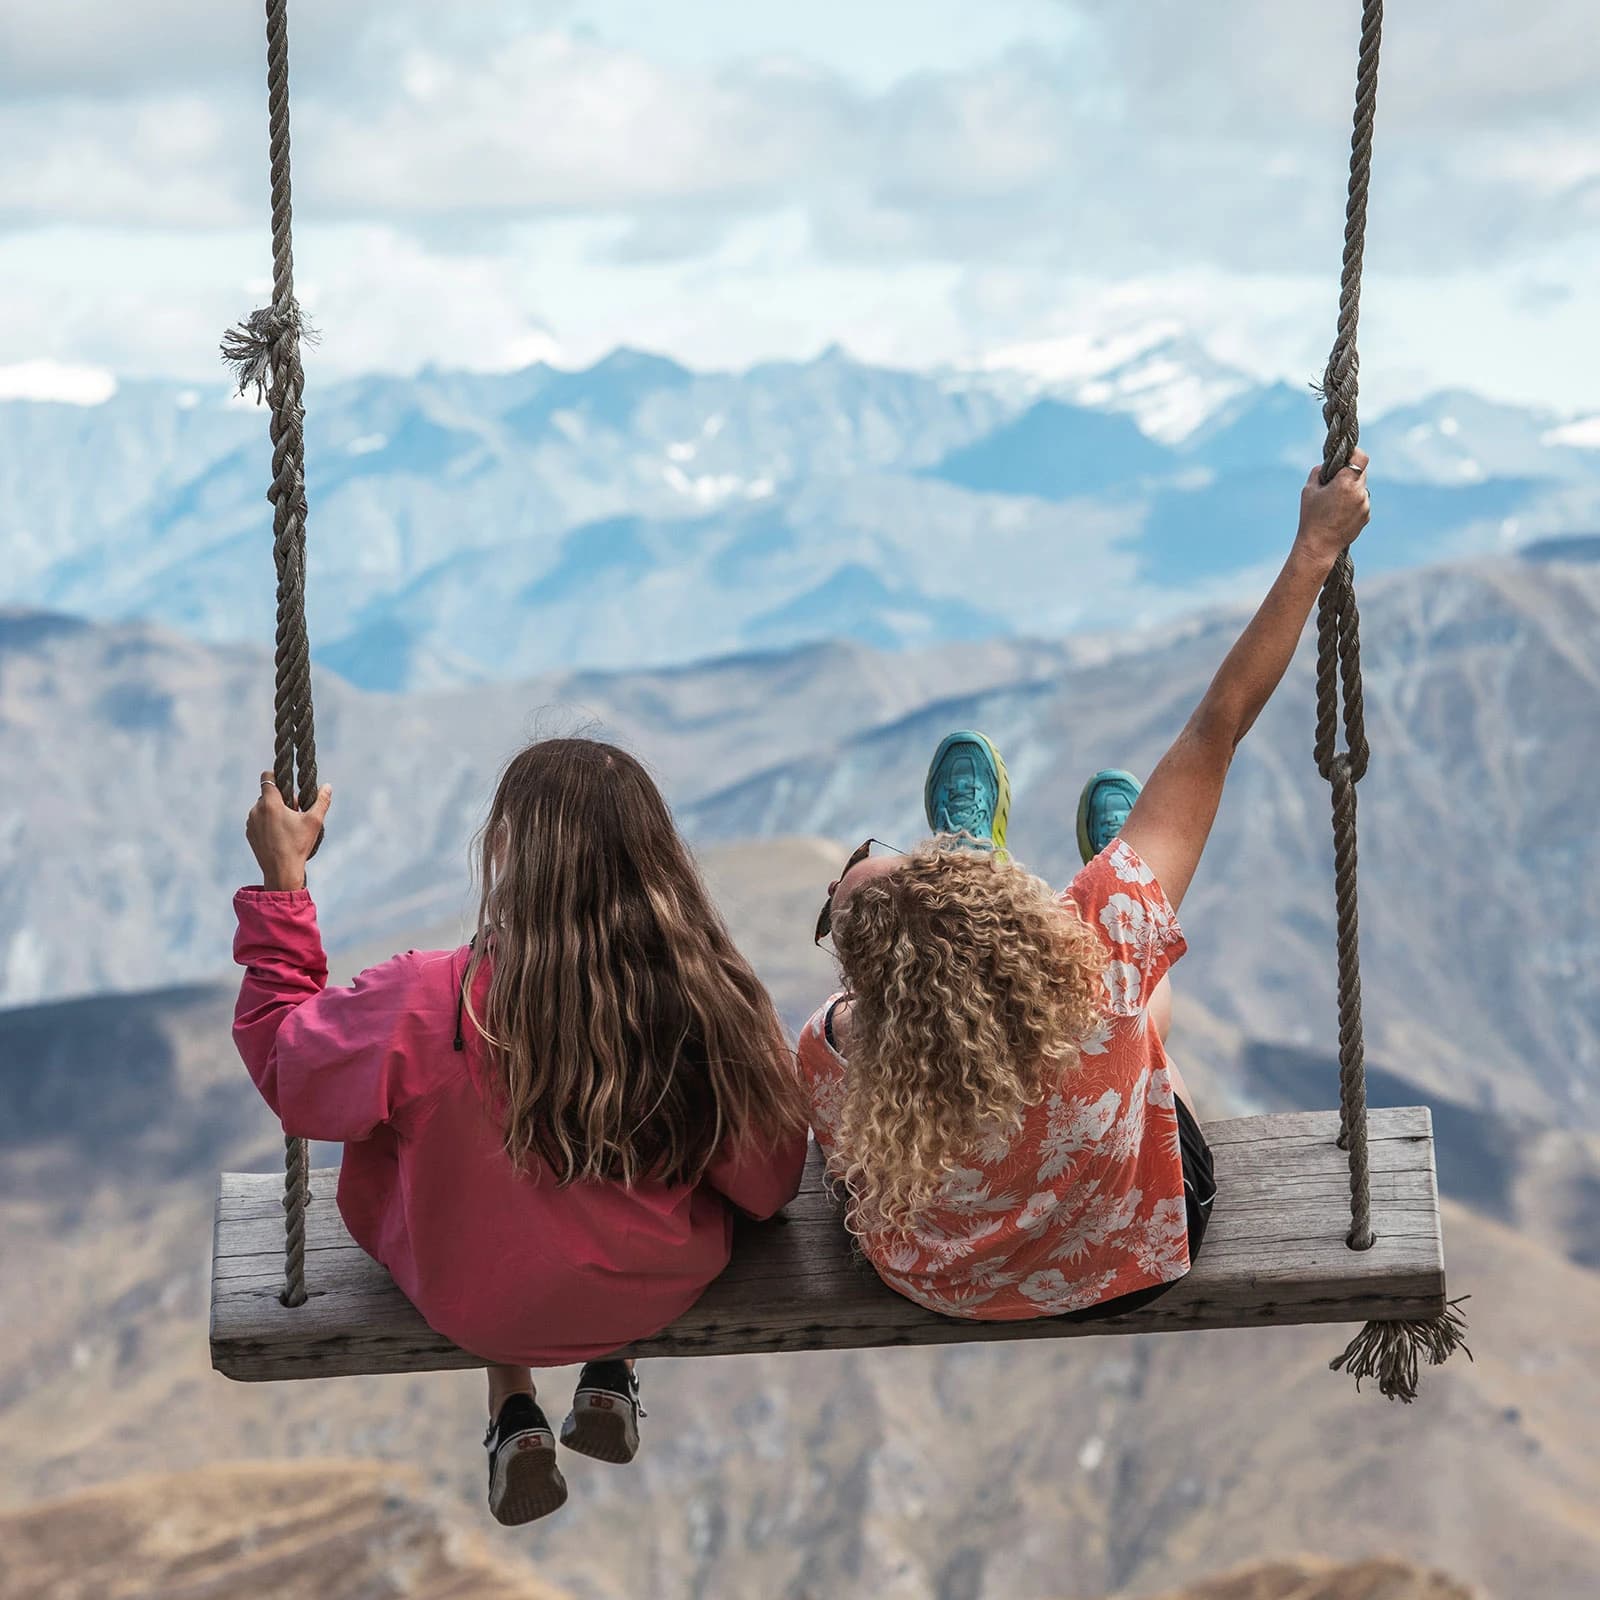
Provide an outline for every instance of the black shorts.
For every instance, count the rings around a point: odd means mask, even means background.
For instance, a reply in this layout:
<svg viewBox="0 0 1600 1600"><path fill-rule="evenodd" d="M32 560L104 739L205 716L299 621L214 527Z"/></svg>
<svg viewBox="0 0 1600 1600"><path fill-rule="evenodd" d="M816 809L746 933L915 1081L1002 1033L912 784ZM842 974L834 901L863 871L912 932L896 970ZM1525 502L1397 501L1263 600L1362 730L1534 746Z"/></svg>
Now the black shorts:
<svg viewBox="0 0 1600 1600"><path fill-rule="evenodd" d="M1191 1266L1200 1254L1216 1191L1212 1153L1194 1116L1182 1098L1174 1097L1178 1122L1188 1231L1188 1250ZM1062 1320L1091 1321L1119 1315L1136 1310L1156 1300L1174 1285L1168 1282L1139 1290L1063 1316Z"/></svg>

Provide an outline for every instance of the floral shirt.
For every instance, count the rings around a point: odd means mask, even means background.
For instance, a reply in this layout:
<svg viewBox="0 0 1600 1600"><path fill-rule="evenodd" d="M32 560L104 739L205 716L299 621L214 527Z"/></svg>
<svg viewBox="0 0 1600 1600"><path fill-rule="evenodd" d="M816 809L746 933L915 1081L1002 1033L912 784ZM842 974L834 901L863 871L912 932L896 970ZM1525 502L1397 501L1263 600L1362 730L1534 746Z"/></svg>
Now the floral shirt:
<svg viewBox="0 0 1600 1600"><path fill-rule="evenodd" d="M862 1247L887 1284L914 1301L939 1313L981 1320L1019 1320L1065 1313L1182 1277L1189 1268L1187 1225L1174 1093L1165 1052L1146 1010L1158 982L1186 947L1175 913L1150 869L1126 843L1116 841L1084 868L1061 897L1105 941L1104 1011L1058 1086L1009 1135L1000 1130L978 1141L946 1182L938 1205L912 1232L867 1233ZM825 1023L832 999L802 1031L798 1055L817 1141L831 1161L848 1066L827 1039Z"/></svg>

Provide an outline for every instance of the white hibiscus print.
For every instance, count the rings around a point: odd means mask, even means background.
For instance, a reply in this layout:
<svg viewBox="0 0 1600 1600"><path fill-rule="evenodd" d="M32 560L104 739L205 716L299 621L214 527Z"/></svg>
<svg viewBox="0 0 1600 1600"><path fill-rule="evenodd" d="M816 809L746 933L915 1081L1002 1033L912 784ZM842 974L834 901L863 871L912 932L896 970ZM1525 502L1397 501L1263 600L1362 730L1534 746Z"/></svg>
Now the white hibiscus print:
<svg viewBox="0 0 1600 1600"><path fill-rule="evenodd" d="M1041 1163L1038 1176L1041 1182L1046 1182L1066 1171L1074 1156L1098 1143L1112 1127L1120 1107L1120 1096L1115 1089L1108 1089L1093 1103L1053 1095L1047 1105L1047 1126L1040 1145Z"/></svg>
<svg viewBox="0 0 1600 1600"><path fill-rule="evenodd" d="M888 1247L884 1255L882 1265L885 1270L903 1274L919 1269L922 1254L912 1242L903 1240Z"/></svg>
<svg viewBox="0 0 1600 1600"><path fill-rule="evenodd" d="M993 1194L985 1181L984 1174L976 1169L956 1168L947 1176L940 1191L938 1204L955 1215L967 1216L988 1212L1010 1211L1015 1208L1017 1197L1012 1194Z"/></svg>
<svg viewBox="0 0 1600 1600"><path fill-rule="evenodd" d="M909 1296L926 1308L947 1316L971 1317L977 1308L994 1298L994 1291L972 1286L951 1286L938 1289L921 1288Z"/></svg>
<svg viewBox="0 0 1600 1600"><path fill-rule="evenodd" d="M980 1243L1002 1229L1004 1223L996 1217L981 1222L965 1234L950 1234L934 1228L924 1228L917 1231L916 1240L928 1257L930 1270L943 1269L972 1254Z"/></svg>
<svg viewBox="0 0 1600 1600"><path fill-rule="evenodd" d="M1157 1070L1150 1075L1147 1102L1150 1106L1168 1110L1175 1109L1175 1093L1169 1072L1163 1068Z"/></svg>
<svg viewBox="0 0 1600 1600"><path fill-rule="evenodd" d="M1046 1190L1033 1194L1017 1214L1017 1225L1022 1231L1031 1232L1040 1227L1055 1211L1060 1204L1060 1198L1054 1191Z"/></svg>
<svg viewBox="0 0 1600 1600"><path fill-rule="evenodd" d="M1002 1260L987 1258L968 1261L953 1269L951 1273L951 1280L996 1292L1015 1285L1019 1280L1020 1274L1007 1270L1007 1263Z"/></svg>
<svg viewBox="0 0 1600 1600"><path fill-rule="evenodd" d="M1163 898L1146 899L1143 903L1150 932L1150 944L1152 948L1162 948L1180 935L1175 915L1169 903Z"/></svg>
<svg viewBox="0 0 1600 1600"><path fill-rule="evenodd" d="M1020 1284L1020 1292L1043 1310L1057 1314L1083 1309L1101 1302L1117 1275L1114 1269L1082 1279L1069 1279L1058 1269L1045 1269L1032 1274Z"/></svg>
<svg viewBox="0 0 1600 1600"><path fill-rule="evenodd" d="M1151 940L1152 932L1143 903L1127 894L1116 893L1109 896L1100 914L1099 921L1113 944L1142 951Z"/></svg>
<svg viewBox="0 0 1600 1600"><path fill-rule="evenodd" d="M1144 973L1140 967L1131 963L1113 960L1104 968L1103 979L1108 994L1110 1009L1114 1015L1125 1017L1135 1016L1141 1012L1144 982Z"/></svg>
<svg viewBox="0 0 1600 1600"><path fill-rule="evenodd" d="M1090 1056L1104 1055L1108 1051L1113 1029L1111 1019L1101 1015L1079 1042L1079 1047L1082 1054Z"/></svg>
<svg viewBox="0 0 1600 1600"><path fill-rule="evenodd" d="M1166 1282L1182 1274L1188 1264L1187 1212L1183 1199L1169 1198L1157 1202L1148 1218L1135 1233L1131 1243L1134 1257L1145 1274Z"/></svg>
<svg viewBox="0 0 1600 1600"><path fill-rule="evenodd" d="M810 1083L812 1122L821 1142L830 1145L835 1141L837 1127L842 1117L847 1085L842 1074L829 1074L815 1076Z"/></svg>
<svg viewBox="0 0 1600 1600"><path fill-rule="evenodd" d="M1120 1164L1132 1161L1138 1154L1144 1141L1146 1098L1148 1069L1142 1069L1128 1097L1126 1110L1100 1148L1099 1153L1109 1161Z"/></svg>
<svg viewBox="0 0 1600 1600"><path fill-rule="evenodd" d="M1122 1193L1098 1196L1091 1192L1079 1210L1071 1217L1062 1221L1053 1232L1055 1243L1049 1254L1051 1260L1078 1260L1113 1237L1124 1232L1135 1222L1143 1191L1133 1189Z"/></svg>
<svg viewBox="0 0 1600 1600"><path fill-rule="evenodd" d="M1151 883L1154 879L1153 873L1125 842L1119 840L1108 859L1119 881L1143 885Z"/></svg>
<svg viewBox="0 0 1600 1600"><path fill-rule="evenodd" d="M996 1124L988 1124L980 1132L975 1144L975 1159L984 1167L999 1165L1010 1158L1011 1144L1014 1130L1009 1130Z"/></svg>

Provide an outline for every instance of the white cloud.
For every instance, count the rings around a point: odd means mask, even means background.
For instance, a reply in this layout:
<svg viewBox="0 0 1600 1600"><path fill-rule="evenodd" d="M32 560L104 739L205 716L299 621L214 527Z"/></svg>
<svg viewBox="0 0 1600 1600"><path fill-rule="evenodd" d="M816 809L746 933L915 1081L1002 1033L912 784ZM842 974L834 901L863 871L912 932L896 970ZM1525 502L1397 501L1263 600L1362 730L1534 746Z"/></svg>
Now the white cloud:
<svg viewBox="0 0 1600 1600"><path fill-rule="evenodd" d="M812 351L834 338L883 360L980 359L992 345L1110 334L1170 316L1200 330L1224 359L1304 379L1318 369L1331 329L1354 60L1355 7L1057 0L1058 26L1019 47L1017 29L1051 0L1008 0L991 36L956 3L885 6L969 41L966 51L907 32L902 71L889 70L894 28L874 13L871 74L851 73L847 0L736 27L736 56L717 49L719 7L684 0L670 41L640 0L507 0L490 8L327 0L294 8L296 218L302 292L329 336L315 360L339 371L436 361L505 366L538 351L580 359L619 339L661 346L706 365ZM104 360L129 370L209 371L217 333L260 298L242 286L266 267L266 168L259 9L196 0L8 0L0 30L0 291L9 303L0 359ZM1509 22L1498 0L1424 0L1391 11L1384 61L1366 309L1367 382L1402 389L1432 380L1517 386L1580 406L1572 326L1597 317L1591 270L1600 251L1600 106L1581 90L1600 73L1600 35L1577 0L1527 0Z"/></svg>
<svg viewBox="0 0 1600 1600"><path fill-rule="evenodd" d="M0 13L0 93L31 101L62 93L118 100L167 89L224 89L230 94L261 83L265 48L263 6L207 0L8 0ZM292 82L315 91L350 82L369 66L381 66L408 40L424 37L491 42L531 26L546 25L573 10L568 0L496 0L495 6L442 7L429 0L291 0L289 15Z"/></svg>
<svg viewBox="0 0 1600 1600"><path fill-rule="evenodd" d="M68 99L43 104L0 103L0 146L9 153L0 166L0 223L39 224L71 218L100 226L179 227L197 231L241 221L247 214L249 179L255 178L265 196L265 137L238 103L183 93L126 102Z"/></svg>
<svg viewBox="0 0 1600 1600"><path fill-rule="evenodd" d="M801 206L816 250L843 258L1049 263L1130 272L1205 260L1248 272L1336 262L1353 63L1352 18L1326 7L1287 7L1258 0L1216 14L1170 0L1136 8L1079 0L1086 26L1069 46L1023 48L870 90L790 54L705 64L664 60L567 29L468 28L348 0L313 16L312 65L294 100L299 214L425 228L550 215L626 215L637 255L698 254L734 219ZM1583 236L1600 225L1600 108L1579 99L1557 119L1549 108L1576 71L1515 46L1510 59L1542 96L1498 61L1502 38L1452 23L1448 50L1425 54L1422 24L1412 12L1393 25L1383 84L1373 230L1378 265L1434 271L1453 254L1506 256L1527 239ZM0 215L203 226L208 216L231 222L262 201L264 113L254 93L160 90L158 74L141 79L137 53L120 99L30 98L6 109L4 133L15 156L0 187ZM1578 10L1558 0L1532 5L1533 30L1551 42ZM1584 29L1571 54L1600 56ZM186 19L197 0L163 0Z"/></svg>
<svg viewBox="0 0 1600 1600"><path fill-rule="evenodd" d="M1583 418L1549 431L1541 437L1541 443L1588 449L1600 449L1600 415Z"/></svg>
<svg viewBox="0 0 1600 1600"><path fill-rule="evenodd" d="M114 396L118 386L116 376L106 369L47 360L33 360L0 367L0 400L31 400L90 406L103 404Z"/></svg>
<svg viewBox="0 0 1600 1600"><path fill-rule="evenodd" d="M1120 0L1061 0L1064 9L1093 22L1108 72L1154 115L1178 129L1235 129L1270 136L1302 124L1348 128L1352 112L1360 6L1286 5L1280 0L1232 0L1224 12L1194 6L1189 0L1145 0L1133 7ZM1378 110L1383 126L1403 135L1419 128L1460 133L1593 108L1593 85L1600 76L1600 37L1590 0L1527 0L1512 9L1502 0L1418 0L1385 13Z"/></svg>

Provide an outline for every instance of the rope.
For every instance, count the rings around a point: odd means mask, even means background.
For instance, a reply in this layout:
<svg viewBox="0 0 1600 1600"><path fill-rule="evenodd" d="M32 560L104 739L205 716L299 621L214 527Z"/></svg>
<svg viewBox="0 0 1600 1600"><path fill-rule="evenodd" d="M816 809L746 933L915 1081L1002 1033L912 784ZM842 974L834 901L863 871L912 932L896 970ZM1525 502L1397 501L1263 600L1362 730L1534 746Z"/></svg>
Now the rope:
<svg viewBox="0 0 1600 1600"><path fill-rule="evenodd" d="M1330 785L1334 844L1340 1079L1340 1145L1349 1155L1351 1223L1346 1243L1354 1250L1369 1250L1377 1239L1372 1228L1359 936L1357 787L1368 769L1370 752L1365 729L1358 612L1352 560L1347 550L1341 555L1321 590L1317 622L1316 717L1314 752L1319 772ZM1363 0L1337 332L1320 388L1326 432L1321 480L1326 483L1349 464L1359 441L1357 340L1383 15L1382 0ZM1436 1365L1464 1345L1465 1323L1455 1304L1433 1318L1369 1322L1331 1366L1361 1378L1375 1378L1383 1395L1409 1403L1416 1395L1419 1356ZM1337 740L1342 721L1344 748Z"/></svg>
<svg viewBox="0 0 1600 1600"><path fill-rule="evenodd" d="M310 338L294 296L288 70L287 0L266 0L267 69L273 271L272 302L223 336L222 355L235 371L241 394L254 387L258 401L268 399L273 478L266 495L273 508L277 598L274 778L285 803L308 810L317 798L318 787L309 645L305 612L305 545L307 510L304 469L302 337ZM305 1303L305 1207L309 1197L308 1154L304 1139L285 1138L285 1202L286 1239L284 1304L293 1307Z"/></svg>
<svg viewBox="0 0 1600 1600"><path fill-rule="evenodd" d="M1352 1219L1349 1244L1361 1251L1372 1246L1366 1115L1365 1056L1361 1004L1357 862L1356 788L1368 766L1353 563L1346 551L1323 586L1319 604L1315 752L1318 768L1332 790L1336 885L1341 1108L1341 1147L1349 1151ZM1321 478L1325 484L1348 464L1359 441L1357 340L1382 23L1382 0L1364 0L1349 178L1338 328L1321 388L1327 430ZM1336 750L1341 701L1346 749Z"/></svg>

